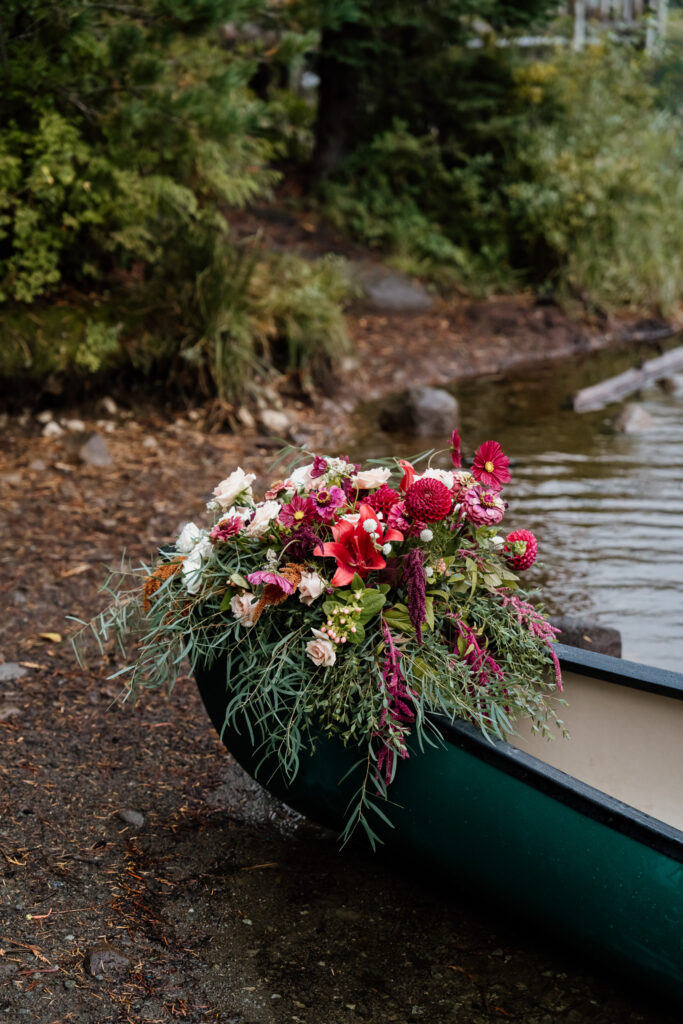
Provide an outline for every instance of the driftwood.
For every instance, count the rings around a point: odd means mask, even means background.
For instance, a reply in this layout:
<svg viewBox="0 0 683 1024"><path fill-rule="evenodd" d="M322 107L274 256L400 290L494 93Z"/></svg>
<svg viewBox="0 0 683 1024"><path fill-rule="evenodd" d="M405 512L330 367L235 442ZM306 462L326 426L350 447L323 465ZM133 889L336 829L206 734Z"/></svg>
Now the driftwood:
<svg viewBox="0 0 683 1024"><path fill-rule="evenodd" d="M584 412L597 410L630 394L644 386L666 375L683 369L683 347L678 347L659 357L646 361L638 368L631 369L576 393L573 400L573 409L578 412Z"/></svg>

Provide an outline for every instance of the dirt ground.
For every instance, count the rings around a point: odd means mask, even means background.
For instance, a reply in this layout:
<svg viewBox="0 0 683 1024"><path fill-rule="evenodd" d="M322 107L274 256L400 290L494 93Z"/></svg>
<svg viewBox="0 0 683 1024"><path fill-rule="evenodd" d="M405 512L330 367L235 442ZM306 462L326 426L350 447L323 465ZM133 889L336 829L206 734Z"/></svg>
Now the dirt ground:
<svg viewBox="0 0 683 1024"><path fill-rule="evenodd" d="M561 946L453 890L439 888L361 850L339 854L335 839L269 798L236 767L210 727L191 679L184 679L169 700L157 693L134 708L120 705L111 665L94 662L88 671L78 668L69 646L67 615L89 619L103 604L97 592L107 564L116 563L123 548L132 557L147 557L189 518L201 517L204 496L237 464L264 474L273 444L268 437L202 433L195 413L175 418L140 408L108 414L85 408L67 413L85 420L51 439L33 414L7 418L0 432L0 1020L13 1024L131 1024L184 1021L190 1024L351 1024L359 1018L374 1023L476 1024L507 1019L533 1024L671 1024L679 1018L649 995L571 955ZM359 315L351 326L359 339L361 373L345 397L296 410L300 434L329 444L346 429L343 412L374 372L378 387L447 373L434 346L410 373L410 346L402 366L391 355L390 325ZM463 368L475 357L470 334L454 317L438 351ZM83 428L98 431L106 441L114 463L103 469L84 464L76 454ZM424 339L436 330L436 314L413 320L414 352L424 352ZM515 359L521 349L504 344L476 350L477 358L500 370L503 348ZM3 680L3 664L19 663L24 675Z"/></svg>

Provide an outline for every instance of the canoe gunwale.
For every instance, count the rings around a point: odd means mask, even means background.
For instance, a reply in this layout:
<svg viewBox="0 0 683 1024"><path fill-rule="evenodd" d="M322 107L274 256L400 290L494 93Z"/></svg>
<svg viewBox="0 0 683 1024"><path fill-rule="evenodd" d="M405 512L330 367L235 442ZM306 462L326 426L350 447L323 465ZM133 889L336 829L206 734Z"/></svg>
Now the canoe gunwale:
<svg viewBox="0 0 683 1024"><path fill-rule="evenodd" d="M581 675L590 676L603 681L669 697L673 699L683 700L683 673L676 672L605 655L591 651L557 643L553 645L559 659L563 670Z"/></svg>
<svg viewBox="0 0 683 1024"><path fill-rule="evenodd" d="M502 740L492 740L470 723L434 715L433 719L445 740L579 812L665 855L675 861L683 863L683 831L643 812ZM557 644L556 648L563 670L677 699L683 699L683 675L563 645Z"/></svg>

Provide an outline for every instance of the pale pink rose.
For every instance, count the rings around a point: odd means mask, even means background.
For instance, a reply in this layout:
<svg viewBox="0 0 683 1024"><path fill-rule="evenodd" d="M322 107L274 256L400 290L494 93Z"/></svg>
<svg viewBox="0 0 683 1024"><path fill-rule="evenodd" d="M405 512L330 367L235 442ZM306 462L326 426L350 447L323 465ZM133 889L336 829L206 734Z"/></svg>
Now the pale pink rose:
<svg viewBox="0 0 683 1024"><path fill-rule="evenodd" d="M255 607L259 600L254 595L243 592L231 598L230 607L234 616L243 626L248 627L254 625L254 619Z"/></svg>
<svg viewBox="0 0 683 1024"><path fill-rule="evenodd" d="M315 639L310 640L306 645L306 653L316 666L330 667L336 662L336 653L333 644L325 635L322 631L313 628L312 631L314 635Z"/></svg>
<svg viewBox="0 0 683 1024"><path fill-rule="evenodd" d="M315 572L302 572L301 579L298 588L300 602L309 605L315 600L321 596L325 586L324 580Z"/></svg>
<svg viewBox="0 0 683 1024"><path fill-rule="evenodd" d="M274 520L278 518L281 507L280 501L271 500L262 503L257 506L251 521L242 533L249 537L258 537L263 535L268 529L270 523Z"/></svg>
<svg viewBox="0 0 683 1024"><path fill-rule="evenodd" d="M376 467L370 469L362 470L352 477L352 482L357 489L375 489L386 483L392 474L390 468Z"/></svg>
<svg viewBox="0 0 683 1024"><path fill-rule="evenodd" d="M223 510L228 509L239 495L243 494L250 500L252 496L252 483L256 479L255 474L244 472L239 466L235 471L217 485L213 492L214 499Z"/></svg>

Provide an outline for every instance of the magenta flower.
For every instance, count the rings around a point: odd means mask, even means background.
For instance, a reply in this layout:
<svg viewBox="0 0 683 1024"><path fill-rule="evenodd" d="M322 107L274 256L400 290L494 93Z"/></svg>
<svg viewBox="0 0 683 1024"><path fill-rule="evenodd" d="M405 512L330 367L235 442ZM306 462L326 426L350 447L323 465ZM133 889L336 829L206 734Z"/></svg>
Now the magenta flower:
<svg viewBox="0 0 683 1024"><path fill-rule="evenodd" d="M311 478L315 479L325 474L327 470L328 466L327 460L324 458L316 455L314 458L313 468L310 473Z"/></svg>
<svg viewBox="0 0 683 1024"><path fill-rule="evenodd" d="M292 529L296 529L301 526L309 523L316 518L316 505L310 497L303 497L295 495L289 504L283 505L279 513L279 520L286 526Z"/></svg>
<svg viewBox="0 0 683 1024"><path fill-rule="evenodd" d="M269 570L261 570L252 573L247 576L248 582L255 586L261 584L275 586L281 590L285 595L290 595L295 591L292 583L279 573Z"/></svg>
<svg viewBox="0 0 683 1024"><path fill-rule="evenodd" d="M503 485L510 481L509 464L509 459L504 453L499 443L495 441L486 441L479 448L475 454L472 470L473 475L484 486L499 492Z"/></svg>
<svg viewBox="0 0 683 1024"><path fill-rule="evenodd" d="M462 465L461 446L461 441L458 430L454 429L451 435L450 442L450 450L452 462L455 469L460 469Z"/></svg>
<svg viewBox="0 0 683 1024"><path fill-rule="evenodd" d="M467 490L461 498L463 512L467 519L476 526L488 525L487 526L495 525L501 522L506 508L506 504L495 490L485 490L478 485Z"/></svg>
<svg viewBox="0 0 683 1024"><path fill-rule="evenodd" d="M312 495L312 499L319 519L323 521L328 522L332 520L338 510L347 504L347 497L345 493L341 488L334 486L328 489L321 489Z"/></svg>
<svg viewBox="0 0 683 1024"><path fill-rule="evenodd" d="M234 516L223 520L214 526L210 533L210 538L214 543L221 542L226 542L231 538L238 534L243 525L242 517Z"/></svg>

